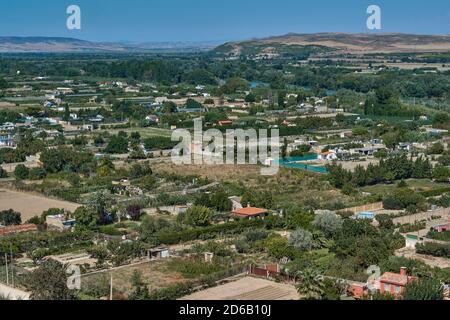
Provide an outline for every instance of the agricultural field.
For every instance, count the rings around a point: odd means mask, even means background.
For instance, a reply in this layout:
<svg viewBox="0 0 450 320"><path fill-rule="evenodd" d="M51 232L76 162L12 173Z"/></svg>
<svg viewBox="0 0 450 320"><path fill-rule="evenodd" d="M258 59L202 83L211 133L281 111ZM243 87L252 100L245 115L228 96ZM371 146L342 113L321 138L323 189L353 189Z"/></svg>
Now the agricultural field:
<svg viewBox="0 0 450 320"><path fill-rule="evenodd" d="M108 285L112 274L113 281L113 285L116 291L126 295L130 294L133 288L131 283L131 279L134 272L140 272L143 282L150 290L154 290L185 282L186 280L181 274L170 270L168 266L168 261L157 261L155 262L149 262L139 263L135 265L123 267L120 267L108 272L103 272L91 275L83 276L82 282L89 286L92 284L106 282Z"/></svg>
<svg viewBox="0 0 450 320"><path fill-rule="evenodd" d="M40 216L45 211L52 208L60 208L72 212L74 212L80 205L75 203L53 199L39 195L15 191L4 189L0 189L0 211L12 209L22 214L22 221L24 222L36 216Z"/></svg>
<svg viewBox="0 0 450 320"><path fill-rule="evenodd" d="M197 292L179 299L182 300L230 300L235 301L244 300L242 301L251 300L298 300L299 298L297 291L293 285L278 283L262 279L251 277L245 277L238 280L234 281L212 288Z"/></svg>

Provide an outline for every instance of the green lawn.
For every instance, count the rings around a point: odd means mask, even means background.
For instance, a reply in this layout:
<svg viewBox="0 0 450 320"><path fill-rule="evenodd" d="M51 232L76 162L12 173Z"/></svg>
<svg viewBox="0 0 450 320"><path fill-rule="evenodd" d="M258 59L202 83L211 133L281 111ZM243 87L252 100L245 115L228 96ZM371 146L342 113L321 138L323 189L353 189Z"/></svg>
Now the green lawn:
<svg viewBox="0 0 450 320"><path fill-rule="evenodd" d="M428 179L410 179L405 181L407 182L409 188L413 189L416 191L425 191L434 190L446 187L448 185L441 183L437 183L432 181ZM373 194L385 194L392 193L397 187L397 183L395 183L390 185L380 184L372 186L368 186L361 188L361 191L366 192Z"/></svg>

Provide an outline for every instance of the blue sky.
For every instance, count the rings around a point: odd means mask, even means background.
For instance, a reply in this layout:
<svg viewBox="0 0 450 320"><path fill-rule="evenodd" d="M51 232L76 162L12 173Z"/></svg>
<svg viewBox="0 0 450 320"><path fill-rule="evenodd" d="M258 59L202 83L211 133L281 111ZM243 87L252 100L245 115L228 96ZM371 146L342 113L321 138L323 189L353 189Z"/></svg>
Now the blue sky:
<svg viewBox="0 0 450 320"><path fill-rule="evenodd" d="M106 0L9 0L0 2L0 36L57 36L72 37L95 41L114 41L123 40L143 42L164 41L219 41L236 40L284 34L290 32L306 33L323 32L366 32L367 7L372 3L381 6L383 32L397 32L427 34L450 34L450 0L278 0ZM82 30L66 30L66 7L71 4L79 5L82 12Z"/></svg>

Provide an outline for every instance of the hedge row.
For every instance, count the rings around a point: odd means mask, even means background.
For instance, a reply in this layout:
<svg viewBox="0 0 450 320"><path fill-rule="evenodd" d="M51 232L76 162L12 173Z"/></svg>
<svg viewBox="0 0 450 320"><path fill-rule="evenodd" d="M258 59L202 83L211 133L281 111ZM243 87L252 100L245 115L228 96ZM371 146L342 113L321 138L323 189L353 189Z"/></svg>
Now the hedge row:
<svg viewBox="0 0 450 320"><path fill-rule="evenodd" d="M450 245L428 242L427 243L421 244L417 244L416 247L416 252L420 254L433 255L431 256L439 257L450 258Z"/></svg>
<svg viewBox="0 0 450 320"><path fill-rule="evenodd" d="M158 233L157 237L160 244L164 244L169 245L201 239L203 240L210 239L215 237L219 234L239 234L248 229L252 228L261 227L266 223L262 220L242 220L221 224L213 225L201 228L192 228L188 229L178 232L162 232Z"/></svg>
<svg viewBox="0 0 450 320"><path fill-rule="evenodd" d="M436 197L448 192L450 192L450 187L444 187L442 188L420 192L418 193L427 198L432 197Z"/></svg>
<svg viewBox="0 0 450 320"><path fill-rule="evenodd" d="M22 253L39 248L52 248L52 250L74 247L80 244L83 245L91 241L94 235L92 232L56 232L46 231L48 232L28 233L11 235L0 238L0 252L9 252L10 248L14 253Z"/></svg>

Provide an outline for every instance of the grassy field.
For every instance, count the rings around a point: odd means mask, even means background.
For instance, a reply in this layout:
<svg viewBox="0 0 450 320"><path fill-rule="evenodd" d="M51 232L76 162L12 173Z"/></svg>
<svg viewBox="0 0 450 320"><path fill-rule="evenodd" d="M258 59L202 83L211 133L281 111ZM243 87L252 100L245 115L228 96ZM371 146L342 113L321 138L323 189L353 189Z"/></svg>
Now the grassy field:
<svg viewBox="0 0 450 320"><path fill-rule="evenodd" d="M408 187L418 192L422 191L426 191L440 189L449 185L442 183L437 183L427 179L410 179L405 181L408 185ZM360 190L373 194L388 194L393 192L397 188L397 184L386 185L382 184L377 184L379 185L369 186L364 187Z"/></svg>
<svg viewBox="0 0 450 320"><path fill-rule="evenodd" d="M322 206L327 204L331 209L334 205L349 207L360 204L351 197L343 195L329 185L324 175L317 174L300 170L281 168L277 174L273 176L262 176L260 173L260 167L253 165L243 165L239 166L231 165L186 165L180 166L170 163L159 163L152 166L155 173L162 172L175 174L184 176L189 175L197 175L212 181L222 181L231 194L244 189L254 191L267 191L272 194L274 202L280 204L281 207L291 205L307 205Z"/></svg>
<svg viewBox="0 0 450 320"><path fill-rule="evenodd" d="M132 288L131 279L134 271L136 270L141 273L143 282L147 285L150 290L153 290L167 287L174 284L186 281L181 274L171 271L168 267L168 261L156 261L154 262L148 262L133 266L128 266L116 269L112 271L90 275L83 277L83 282L99 282L104 280L105 278L109 280L112 273L113 281L113 285L116 290L127 295L131 293Z"/></svg>

